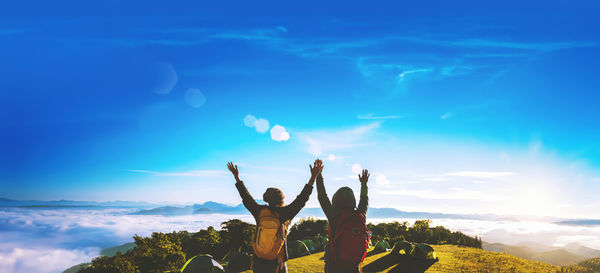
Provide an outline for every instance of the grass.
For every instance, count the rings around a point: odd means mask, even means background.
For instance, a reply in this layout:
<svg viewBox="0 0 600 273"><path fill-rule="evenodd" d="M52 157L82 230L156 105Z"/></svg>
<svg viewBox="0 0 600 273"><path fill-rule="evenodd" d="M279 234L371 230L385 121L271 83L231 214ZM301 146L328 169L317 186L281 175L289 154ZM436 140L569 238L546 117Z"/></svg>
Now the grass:
<svg viewBox="0 0 600 273"><path fill-rule="evenodd" d="M541 262L533 261L520 258L508 254L488 251L480 249L450 245L433 245L439 260L425 272L430 273L438 273L442 272L447 273L471 272L486 273L509 273L513 272L518 273L558 272L579 273L584 273L597 272L581 266L575 266L563 267ZM323 252L311 255L294 259L288 260L288 271L295 273L308 273L323 272ZM382 253L366 257L364 264L366 265L388 254ZM393 267L379 272L392 272ZM244 273L251 273L251 271L244 271Z"/></svg>

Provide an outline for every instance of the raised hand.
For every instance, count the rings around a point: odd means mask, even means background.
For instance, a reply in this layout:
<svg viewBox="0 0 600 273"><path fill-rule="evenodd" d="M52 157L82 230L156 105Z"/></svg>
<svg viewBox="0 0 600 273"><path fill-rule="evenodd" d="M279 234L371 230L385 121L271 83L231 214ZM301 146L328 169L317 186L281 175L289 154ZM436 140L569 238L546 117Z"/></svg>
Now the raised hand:
<svg viewBox="0 0 600 273"><path fill-rule="evenodd" d="M236 181L240 181L239 178L239 173L237 165L235 165L231 162L228 162L227 165L228 168L234 176L236 180Z"/></svg>
<svg viewBox="0 0 600 273"><path fill-rule="evenodd" d="M311 180L313 180L322 172L323 166L322 162L320 159L316 159L313 166L309 164L309 166L311 173Z"/></svg>
<svg viewBox="0 0 600 273"><path fill-rule="evenodd" d="M369 170L363 169L362 173L362 177L361 174L358 174L359 180L361 183L367 183L370 175L371 174L367 171Z"/></svg>

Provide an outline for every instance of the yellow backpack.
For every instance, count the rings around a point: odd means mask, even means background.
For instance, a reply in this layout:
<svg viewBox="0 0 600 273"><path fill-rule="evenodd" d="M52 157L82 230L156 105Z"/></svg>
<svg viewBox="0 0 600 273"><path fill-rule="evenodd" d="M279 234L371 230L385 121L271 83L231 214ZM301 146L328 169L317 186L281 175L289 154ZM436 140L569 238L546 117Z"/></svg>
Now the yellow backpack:
<svg viewBox="0 0 600 273"><path fill-rule="evenodd" d="M259 213L257 229L253 243L253 249L256 256L262 259L270 260L274 260L278 258L279 254L283 247L285 235L287 230L286 226L282 224L277 213L268 208L264 208Z"/></svg>

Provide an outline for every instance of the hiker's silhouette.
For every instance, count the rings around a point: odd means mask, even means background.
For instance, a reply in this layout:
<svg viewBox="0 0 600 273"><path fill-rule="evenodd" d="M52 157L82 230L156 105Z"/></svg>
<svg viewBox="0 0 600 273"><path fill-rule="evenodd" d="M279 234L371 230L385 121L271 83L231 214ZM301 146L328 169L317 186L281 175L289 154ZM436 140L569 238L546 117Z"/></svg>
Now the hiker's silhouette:
<svg viewBox="0 0 600 273"><path fill-rule="evenodd" d="M327 218L329 226L329 242L325 249L324 259L325 263L324 268L326 273L349 273L360 272L360 268L361 264L364 259L370 238L370 233L366 227L366 217L368 205L368 191L367 184L370 174L365 168L358 176L361 185L360 200L357 208L356 205L356 200L352 189L348 187L343 187L337 190L330 202L325 189L323 176L320 173L317 178L317 189L319 202Z"/></svg>
<svg viewBox="0 0 600 273"><path fill-rule="evenodd" d="M253 245L254 255L252 259L252 268L254 272L267 273L276 273L287 272L287 268L286 261L288 260L287 243L287 235L288 227L291 221L306 204L313 189L313 185L317 176L319 176L323 168L322 160L316 159L314 165L309 165L311 175L309 180L295 200L285 207L285 196L281 190L277 188L268 188L263 195L263 199L269 205L259 205L247 190L242 180L240 180L238 167L231 162L227 164L228 168L234 176L236 181L236 187L242 199L242 202L255 219L257 226L256 232L253 239Z"/></svg>

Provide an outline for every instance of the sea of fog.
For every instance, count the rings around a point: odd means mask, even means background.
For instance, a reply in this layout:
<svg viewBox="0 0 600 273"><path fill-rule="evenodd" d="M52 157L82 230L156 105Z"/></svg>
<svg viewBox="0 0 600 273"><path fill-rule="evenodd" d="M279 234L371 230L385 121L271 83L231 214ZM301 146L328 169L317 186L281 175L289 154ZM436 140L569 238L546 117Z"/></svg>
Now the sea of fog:
<svg viewBox="0 0 600 273"><path fill-rule="evenodd" d="M101 249L133 241L132 235L147 236L156 231L167 232L184 230L194 231L211 226L218 227L221 222L235 218L250 222L254 222L250 215L211 214L176 216L134 215L128 214L139 209L105 209L41 208L0 208L0 273L39 272L61 272L73 265L89 261L100 253ZM574 242L600 250L600 226L573 226L531 221L497 221L454 219L434 219L432 226L442 225L452 230L458 230L470 235L481 236L485 242L498 242L508 244L515 244L527 241L532 241L548 245L563 245ZM371 222L407 221L411 223L418 219L402 218L394 218L384 219L367 219Z"/></svg>

